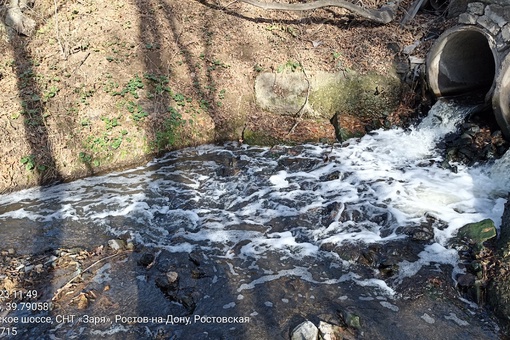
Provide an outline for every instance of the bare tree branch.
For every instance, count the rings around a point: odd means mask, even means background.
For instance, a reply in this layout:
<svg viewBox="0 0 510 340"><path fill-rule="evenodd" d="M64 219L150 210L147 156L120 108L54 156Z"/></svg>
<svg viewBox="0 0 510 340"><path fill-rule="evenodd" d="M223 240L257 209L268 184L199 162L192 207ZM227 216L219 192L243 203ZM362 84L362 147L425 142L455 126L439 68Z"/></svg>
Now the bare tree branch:
<svg viewBox="0 0 510 340"><path fill-rule="evenodd" d="M247 3L247 4L267 10L305 11L306 10L311 10L326 7L340 7L348 10L356 14L375 22L386 24L392 21L395 17L396 13L395 9L399 1L397 1L391 5L383 6L379 9L366 9L344 0L319 0L307 3L298 3L288 4L280 3L262 2L255 0L239 0L239 2Z"/></svg>

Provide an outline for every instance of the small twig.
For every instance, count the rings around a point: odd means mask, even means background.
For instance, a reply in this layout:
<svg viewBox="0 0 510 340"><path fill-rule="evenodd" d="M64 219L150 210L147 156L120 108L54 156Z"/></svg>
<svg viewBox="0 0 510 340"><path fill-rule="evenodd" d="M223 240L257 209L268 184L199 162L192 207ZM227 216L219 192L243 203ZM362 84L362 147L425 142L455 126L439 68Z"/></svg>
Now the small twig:
<svg viewBox="0 0 510 340"><path fill-rule="evenodd" d="M58 9L57 0L54 0L55 18L55 24L56 38L59 45L61 54L64 59L66 58L63 46L59 36L58 16Z"/></svg>
<svg viewBox="0 0 510 340"><path fill-rule="evenodd" d="M72 74L73 74L83 65L90 55L92 53L88 52L84 58L82 60L74 69L71 73Z"/></svg>
<svg viewBox="0 0 510 340"><path fill-rule="evenodd" d="M104 261L120 255L122 253L117 253L101 259L95 262L76 275L72 278L64 285L59 289L57 290L52 299L53 302L56 298L57 298L61 291L62 291L70 285L74 280L78 278L84 273L91 269L91 268Z"/></svg>
<svg viewBox="0 0 510 340"><path fill-rule="evenodd" d="M305 100L303 104L299 110L296 113L297 118L295 123L289 131L286 136L287 137L291 135L301 120L304 113L304 109L307 104L309 99L310 89L310 82L303 65L300 61L299 63L301 66L303 74L305 75L305 79L307 83L307 92Z"/></svg>
<svg viewBox="0 0 510 340"><path fill-rule="evenodd" d="M224 8L222 9L226 9L233 4L239 1L240 0L234 0L232 1L226 5L222 7Z"/></svg>
<svg viewBox="0 0 510 340"><path fill-rule="evenodd" d="M415 0L406 12L406 13L400 24L403 26L414 18L421 7L423 7L425 0Z"/></svg>

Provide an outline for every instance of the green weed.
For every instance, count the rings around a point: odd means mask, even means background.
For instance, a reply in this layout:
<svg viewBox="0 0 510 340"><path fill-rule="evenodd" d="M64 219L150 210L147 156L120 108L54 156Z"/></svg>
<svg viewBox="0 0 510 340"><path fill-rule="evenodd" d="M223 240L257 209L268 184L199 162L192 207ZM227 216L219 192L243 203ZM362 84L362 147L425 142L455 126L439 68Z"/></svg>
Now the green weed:
<svg viewBox="0 0 510 340"><path fill-rule="evenodd" d="M152 83L154 89L153 93L149 94L150 97L154 97L156 95L160 95L164 93L171 93L171 90L168 85L169 81L169 77L162 75L156 75L148 73L144 73L144 78Z"/></svg>
<svg viewBox="0 0 510 340"><path fill-rule="evenodd" d="M120 91L113 91L111 95L115 96L119 95L123 97L128 93L132 95L135 99L139 98L138 90L144 88L144 84L142 80L142 78L137 75L136 75L131 79L130 79L123 89Z"/></svg>
<svg viewBox="0 0 510 340"><path fill-rule="evenodd" d="M45 102L47 102L49 99L54 98L59 91L59 88L55 86L51 86L43 95L42 101Z"/></svg>
<svg viewBox="0 0 510 340"><path fill-rule="evenodd" d="M36 160L34 155L29 155L21 158L20 163L21 161L21 164L25 165L26 170L31 171L35 169L39 171L45 171L47 168L47 166L43 164L37 164Z"/></svg>
<svg viewBox="0 0 510 340"><path fill-rule="evenodd" d="M118 149L121 145L123 140L122 136L120 136L114 139L113 140L111 144L111 147L114 149Z"/></svg>
<svg viewBox="0 0 510 340"><path fill-rule="evenodd" d="M86 164L90 164L92 160L92 156L89 154L84 152L80 152L78 156L79 160L84 163Z"/></svg>
<svg viewBox="0 0 510 340"><path fill-rule="evenodd" d="M107 117L102 117L101 119L106 125L106 130L110 130L117 126L121 125L120 124L118 121L118 118L115 118L111 119Z"/></svg>
<svg viewBox="0 0 510 340"><path fill-rule="evenodd" d="M131 117L134 121L138 122L142 120L149 115L143 108L141 105L137 104L132 101L129 101L126 105L128 111L131 113Z"/></svg>
<svg viewBox="0 0 510 340"><path fill-rule="evenodd" d="M21 158L20 162L25 165L26 170L32 171L33 170L36 168L36 164L35 159L33 155L29 155Z"/></svg>
<svg viewBox="0 0 510 340"><path fill-rule="evenodd" d="M95 91L94 89L87 89L89 90L84 90L80 91L80 102L85 105L89 105L88 100L90 98L94 95Z"/></svg>
<svg viewBox="0 0 510 340"><path fill-rule="evenodd" d="M288 60L286 64L281 65L277 68L277 72L280 73L284 71L285 69L289 69L293 72L294 72L300 68L302 68L302 66L300 62Z"/></svg>

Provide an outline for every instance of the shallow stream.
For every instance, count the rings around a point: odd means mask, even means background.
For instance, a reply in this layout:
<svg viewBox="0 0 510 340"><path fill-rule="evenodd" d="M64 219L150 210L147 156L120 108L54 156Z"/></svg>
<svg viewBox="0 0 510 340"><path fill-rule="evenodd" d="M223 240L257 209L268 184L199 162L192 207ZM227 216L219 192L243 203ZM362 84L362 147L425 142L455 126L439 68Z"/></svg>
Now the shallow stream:
<svg viewBox="0 0 510 340"><path fill-rule="evenodd" d="M136 257L103 265L95 278L96 287L109 281L109 307L92 306L80 313L110 318L94 324L79 320L59 324L50 310L26 315L52 315L52 324L17 325L21 335L27 338L39 333L41 338L182 338L267 339L288 338L291 329L305 319L340 324L353 315L359 315L361 327L355 330L358 337L374 339L414 339L498 338L498 327L482 309L454 292L441 292L442 288L455 286L455 280L464 270L456 250L450 246L450 240L463 225L491 217L499 228L509 186L506 177L507 160L503 159L492 165L466 167L458 164L456 173L441 167L442 159L435 145L463 121L470 109L453 102L439 101L420 125L410 129L380 130L342 145L308 145L266 148L233 143L220 146L208 145L173 152L142 167L46 188L37 188L0 196L0 227L1 249L15 249L16 253L34 254L53 249L80 247L91 248L115 238L123 238L136 244ZM130 323L126 316L189 316L248 317L249 323L193 322L189 325L152 322ZM173 295L156 284L158 276L170 270L177 272L181 278L178 292ZM139 259L146 254L154 255L156 266L149 271L139 265ZM23 315L22 311L7 313L4 308L4 315Z"/></svg>

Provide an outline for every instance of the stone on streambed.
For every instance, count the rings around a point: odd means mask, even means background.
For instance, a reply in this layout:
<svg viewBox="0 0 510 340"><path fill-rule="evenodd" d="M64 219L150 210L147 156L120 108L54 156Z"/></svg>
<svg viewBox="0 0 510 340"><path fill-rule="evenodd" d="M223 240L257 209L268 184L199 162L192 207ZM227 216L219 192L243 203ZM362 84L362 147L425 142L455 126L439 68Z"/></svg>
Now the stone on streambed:
<svg viewBox="0 0 510 340"><path fill-rule="evenodd" d="M127 246L126 242L124 240L118 239L111 239L113 240L109 240L108 243L109 247L116 251L117 250L122 250L126 248Z"/></svg>
<svg viewBox="0 0 510 340"><path fill-rule="evenodd" d="M153 263L155 259L155 258L154 254L150 253L144 253L140 258L138 261L138 264L143 267L147 267Z"/></svg>
<svg viewBox="0 0 510 340"><path fill-rule="evenodd" d="M291 340L317 340L319 335L319 330L312 322L307 320L308 321L305 321L300 324L292 331Z"/></svg>
<svg viewBox="0 0 510 340"><path fill-rule="evenodd" d="M351 312L347 310L343 310L345 311L342 311L341 316L343 320L346 325L355 329L361 329L361 323L360 318L358 315Z"/></svg>
<svg viewBox="0 0 510 340"><path fill-rule="evenodd" d="M497 243L497 247L503 258L510 258L510 195L509 195L506 202L503 215L501 219L502 223L500 227L500 235Z"/></svg>
<svg viewBox="0 0 510 340"><path fill-rule="evenodd" d="M324 340L354 340L355 337L348 329L322 321L320 321L319 326L320 338Z"/></svg>
<svg viewBox="0 0 510 340"><path fill-rule="evenodd" d="M157 287L161 289L164 292L171 291L175 291L178 289L179 285L179 277L178 273L174 271L170 271L163 275L158 276L155 281Z"/></svg>

